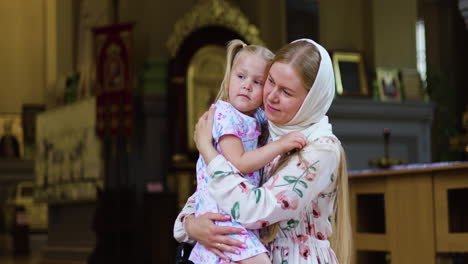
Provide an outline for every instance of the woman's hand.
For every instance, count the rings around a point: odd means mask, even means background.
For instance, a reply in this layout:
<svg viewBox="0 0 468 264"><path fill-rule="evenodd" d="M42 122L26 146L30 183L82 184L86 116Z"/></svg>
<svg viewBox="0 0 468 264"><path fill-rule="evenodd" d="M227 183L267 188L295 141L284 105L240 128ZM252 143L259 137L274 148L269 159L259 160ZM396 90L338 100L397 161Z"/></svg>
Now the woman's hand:
<svg viewBox="0 0 468 264"><path fill-rule="evenodd" d="M202 156L206 164L209 164L218 154L216 150L213 146L213 138L212 134L213 124L213 120L215 112L215 108L211 107L210 109L201 116L195 127L194 135L194 139L196 146L198 150Z"/></svg>
<svg viewBox="0 0 468 264"><path fill-rule="evenodd" d="M243 246L242 242L228 236L230 234L242 233L243 230L238 228L226 226L216 226L213 221L229 221L230 219L219 213L207 213L196 218L192 215L187 217L185 221L185 228L190 238L195 240L203 245L218 256L228 261L231 260L221 251L235 253L238 251L235 247L241 247Z"/></svg>

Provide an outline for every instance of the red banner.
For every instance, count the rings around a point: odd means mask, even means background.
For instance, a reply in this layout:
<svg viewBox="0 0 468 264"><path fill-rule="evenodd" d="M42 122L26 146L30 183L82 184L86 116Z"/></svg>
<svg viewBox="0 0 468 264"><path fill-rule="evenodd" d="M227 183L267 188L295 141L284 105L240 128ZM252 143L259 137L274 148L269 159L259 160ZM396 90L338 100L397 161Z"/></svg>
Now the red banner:
<svg viewBox="0 0 468 264"><path fill-rule="evenodd" d="M96 78L97 114L96 127L97 133L100 137L123 135L129 136L132 134L133 122L133 87L132 64L132 33L133 25L129 24L123 24L121 25L112 25L93 29L94 37L96 65Z"/></svg>

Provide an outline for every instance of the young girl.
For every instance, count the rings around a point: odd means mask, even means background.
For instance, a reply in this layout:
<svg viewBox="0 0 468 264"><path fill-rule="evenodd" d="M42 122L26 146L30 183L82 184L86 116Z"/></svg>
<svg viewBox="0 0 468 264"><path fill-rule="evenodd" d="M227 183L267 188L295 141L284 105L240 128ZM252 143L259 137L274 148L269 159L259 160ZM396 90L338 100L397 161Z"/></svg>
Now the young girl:
<svg viewBox="0 0 468 264"><path fill-rule="evenodd" d="M272 52L262 46L248 45L239 40L233 40L227 46L227 64L224 78L217 99L213 130L212 131L217 151L225 156L227 160L237 167L246 179L254 186L258 186L260 182L260 175L258 171L277 156L281 154L306 145L305 137L300 133L291 133L286 135L281 139L257 149L258 138L261 133L260 128L260 123L266 120L263 112L260 108L263 98L263 85L266 78L268 65L274 56ZM271 263L266 253L266 249L257 237L258 232L245 229L244 233L231 236L244 242L245 248L239 248L237 254L224 252L231 260L243 264L264 264ZM223 212L210 195L207 188L209 179L205 162L200 155L197 164L197 184L195 210L195 216L199 216L209 212ZM220 258L201 244L197 243L191 253L190 258L194 263L214 264L226 262ZM239 223L235 222L236 211L240 208L233 207L231 211L235 221L219 222L215 224L225 226L232 226L243 228Z"/></svg>

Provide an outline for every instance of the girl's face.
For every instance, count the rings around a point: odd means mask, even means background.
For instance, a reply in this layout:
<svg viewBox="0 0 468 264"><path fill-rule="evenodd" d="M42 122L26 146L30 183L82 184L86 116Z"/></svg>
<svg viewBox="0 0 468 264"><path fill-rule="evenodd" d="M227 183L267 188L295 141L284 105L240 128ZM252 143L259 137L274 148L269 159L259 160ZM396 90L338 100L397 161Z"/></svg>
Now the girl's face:
<svg viewBox="0 0 468 264"><path fill-rule="evenodd" d="M263 86L266 76L267 63L261 56L244 53L245 54L240 54L232 69L229 84L229 101L236 109L245 114L253 116L257 108L261 106L262 102Z"/></svg>
<svg viewBox="0 0 468 264"><path fill-rule="evenodd" d="M297 113L306 97L308 92L304 87L300 77L292 67L288 64L279 62L275 62L271 67L264 88L264 106L267 119L277 125L283 125L289 122Z"/></svg>

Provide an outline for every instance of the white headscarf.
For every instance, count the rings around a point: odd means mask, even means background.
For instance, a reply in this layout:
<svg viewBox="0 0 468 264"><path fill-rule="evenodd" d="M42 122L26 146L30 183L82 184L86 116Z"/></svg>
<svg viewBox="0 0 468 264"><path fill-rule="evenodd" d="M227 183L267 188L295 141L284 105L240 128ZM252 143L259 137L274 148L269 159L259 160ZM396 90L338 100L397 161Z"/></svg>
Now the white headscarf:
<svg viewBox="0 0 468 264"><path fill-rule="evenodd" d="M325 114L329 109L335 94L335 82L331 58L326 50L322 46L310 39L298 39L290 43L293 43L299 41L306 41L314 45L320 53L321 60L315 82L314 82L298 112L296 114L289 122L283 125L277 125L270 121L269 122L270 137L273 141L290 132L299 131L303 133L309 140L313 140L319 137L328 136L334 137L331 124L328 123L328 118Z"/></svg>

